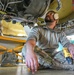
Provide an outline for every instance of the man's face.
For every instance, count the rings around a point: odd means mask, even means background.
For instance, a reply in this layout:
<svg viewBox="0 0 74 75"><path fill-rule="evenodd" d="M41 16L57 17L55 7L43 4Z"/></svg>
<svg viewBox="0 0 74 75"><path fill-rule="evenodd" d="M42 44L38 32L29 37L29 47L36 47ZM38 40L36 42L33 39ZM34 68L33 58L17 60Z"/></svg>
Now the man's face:
<svg viewBox="0 0 74 75"><path fill-rule="evenodd" d="M53 22L54 20L54 16L53 18L54 13L51 13L51 12L47 14L45 18L45 21L48 22Z"/></svg>
<svg viewBox="0 0 74 75"><path fill-rule="evenodd" d="M54 22L56 20L57 22L59 17L57 13L56 15L54 12L49 12L47 15L46 13L45 22Z"/></svg>

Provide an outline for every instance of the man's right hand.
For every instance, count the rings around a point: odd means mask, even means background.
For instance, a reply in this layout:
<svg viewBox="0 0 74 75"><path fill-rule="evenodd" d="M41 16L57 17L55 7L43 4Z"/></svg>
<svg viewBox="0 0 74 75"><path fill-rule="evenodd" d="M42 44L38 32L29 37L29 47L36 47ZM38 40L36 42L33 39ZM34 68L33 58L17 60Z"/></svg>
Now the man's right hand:
<svg viewBox="0 0 74 75"><path fill-rule="evenodd" d="M29 70L31 70L33 74L37 71L39 66L37 57L34 51L29 51L31 52L26 52L26 56L25 59L27 67L31 69Z"/></svg>
<svg viewBox="0 0 74 75"><path fill-rule="evenodd" d="M69 50L72 56L72 57L74 61L74 44L70 44L69 46Z"/></svg>

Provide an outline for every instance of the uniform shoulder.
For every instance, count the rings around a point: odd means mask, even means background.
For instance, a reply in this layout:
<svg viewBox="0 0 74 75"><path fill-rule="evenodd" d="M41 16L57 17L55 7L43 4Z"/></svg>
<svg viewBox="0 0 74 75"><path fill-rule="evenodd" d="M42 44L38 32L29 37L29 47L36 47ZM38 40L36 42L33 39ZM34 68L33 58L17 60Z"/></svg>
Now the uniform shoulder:
<svg viewBox="0 0 74 75"><path fill-rule="evenodd" d="M33 29L42 29L44 27L42 26L34 26Z"/></svg>

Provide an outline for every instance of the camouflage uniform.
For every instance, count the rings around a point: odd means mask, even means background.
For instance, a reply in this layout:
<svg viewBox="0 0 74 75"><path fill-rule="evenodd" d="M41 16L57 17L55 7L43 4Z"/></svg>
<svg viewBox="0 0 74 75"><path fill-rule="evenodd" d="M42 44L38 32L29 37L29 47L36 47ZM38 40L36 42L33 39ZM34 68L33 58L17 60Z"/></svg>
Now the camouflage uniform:
<svg viewBox="0 0 74 75"><path fill-rule="evenodd" d="M69 43L70 44L69 40L68 40L63 32L57 32L54 30L47 28L47 26L37 26L33 28L29 34L28 39L27 37L27 41L31 39L35 40L37 43L36 44L35 51L37 55L38 59L40 65L44 66L46 68L61 69L70 69L71 70L72 69L72 65L68 66L68 64L64 56L62 51L56 52L58 51L56 51L58 47L58 43L60 42L63 46L64 47L68 47ZM24 57L25 57L24 54L25 56L25 52L23 48L22 52Z"/></svg>

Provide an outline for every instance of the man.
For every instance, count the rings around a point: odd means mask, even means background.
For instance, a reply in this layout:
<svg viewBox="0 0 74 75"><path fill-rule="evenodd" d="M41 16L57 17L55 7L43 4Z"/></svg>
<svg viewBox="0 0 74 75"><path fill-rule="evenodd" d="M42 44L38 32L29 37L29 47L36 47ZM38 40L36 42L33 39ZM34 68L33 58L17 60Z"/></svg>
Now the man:
<svg viewBox="0 0 74 75"><path fill-rule="evenodd" d="M45 55L48 55L46 53L51 53L50 54L50 58L51 57L49 60L54 57L54 56L56 53L56 48L58 48L58 44L59 42L64 46L62 47L67 47L69 50L71 54L73 59L74 59L74 49L73 51L74 46L70 44L70 43L66 37L63 32L60 33L53 30L57 24L58 22L58 20L59 18L57 13L53 11L49 11L46 15L45 19L46 25L47 26L37 26L32 29L28 37L25 45L26 51L26 53L24 50L25 54L25 59L27 67L30 68L31 72L32 70L32 73L36 72L38 68L40 63L39 63L37 55L35 51L35 47L37 46L42 50ZM46 52L45 54L44 52Z"/></svg>

